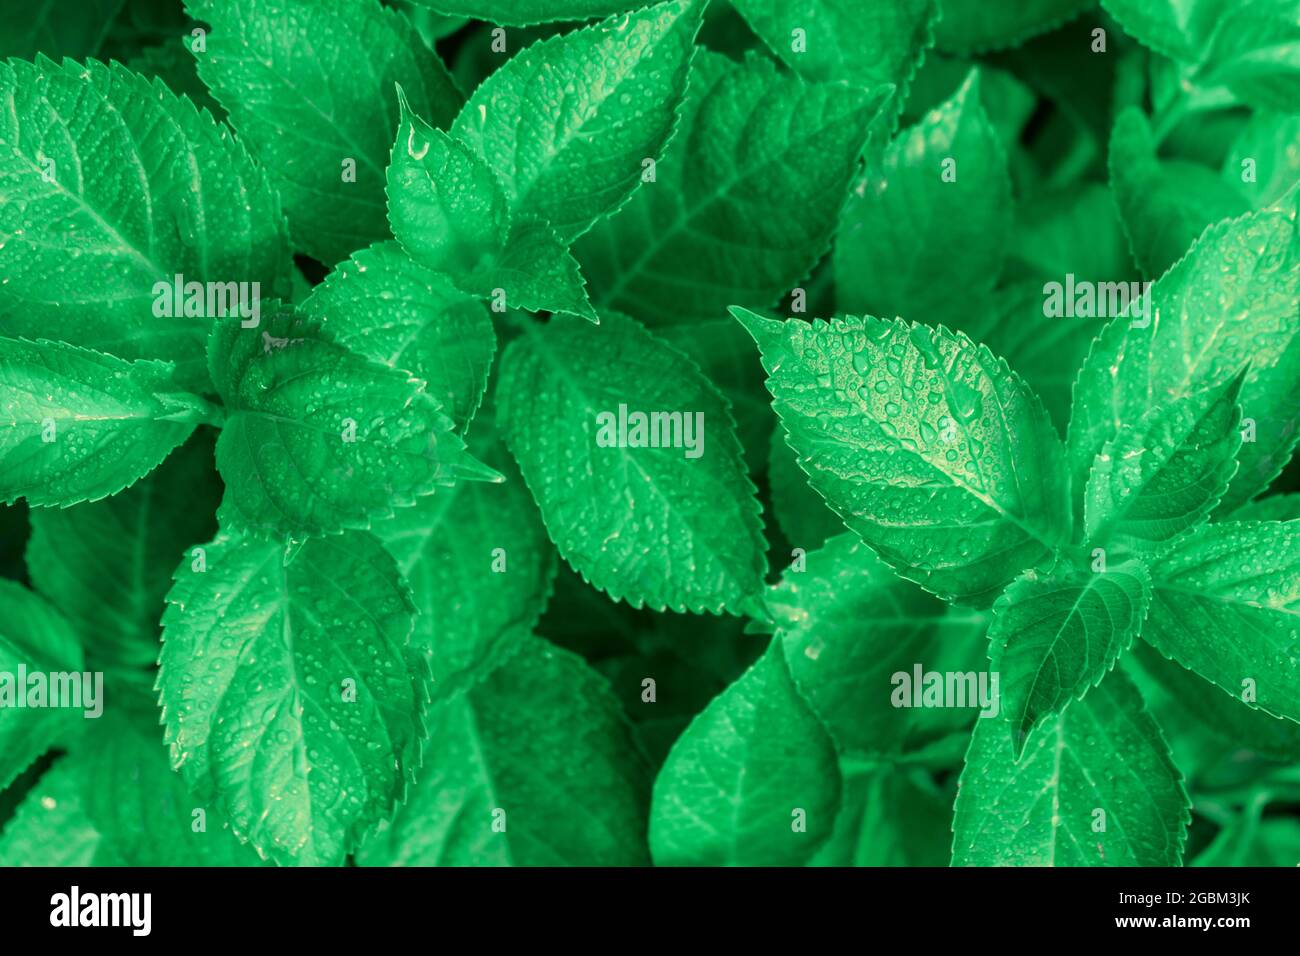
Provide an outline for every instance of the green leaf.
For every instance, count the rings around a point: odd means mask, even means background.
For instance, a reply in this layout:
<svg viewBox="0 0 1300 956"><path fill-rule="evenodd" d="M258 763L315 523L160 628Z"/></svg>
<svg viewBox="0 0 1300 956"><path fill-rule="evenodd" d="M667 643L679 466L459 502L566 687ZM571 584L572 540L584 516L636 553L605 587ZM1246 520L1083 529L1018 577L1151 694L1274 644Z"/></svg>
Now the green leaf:
<svg viewBox="0 0 1300 956"><path fill-rule="evenodd" d="M445 68L403 14L366 0L186 0L189 14L211 25L205 52L197 54L200 76L229 113L231 122L282 196L296 247L327 264L339 261L357 249L388 237L384 196L385 168L398 114L394 83L400 83L416 109L440 127L450 123L463 99Z"/></svg>
<svg viewBox="0 0 1300 956"><path fill-rule="evenodd" d="M8 336L60 339L129 359L162 359L177 363L179 383L197 392L205 389L203 346L213 315L165 317L160 306L178 274L185 282L234 283L245 299L287 294L291 261L277 195L229 132L186 100L118 65L67 61L57 66L42 57L35 65L14 60L0 65L0 99L10 104L0 117L0 234L6 238L0 250L0 325Z"/></svg>
<svg viewBox="0 0 1300 956"><path fill-rule="evenodd" d="M102 696L95 702L82 697L82 709L49 706L53 704L51 674L72 673L78 689L85 689L81 679L82 653L73 629L64 616L42 598L16 583L0 578L0 790L9 785L29 765L53 745L73 736L79 729L85 715L104 704ZM46 703L36 706L37 695ZM19 682L25 673L26 684Z"/></svg>
<svg viewBox="0 0 1300 956"><path fill-rule="evenodd" d="M941 0L942 15L936 30L936 41L941 49L962 52L979 52L1019 45L1026 39L1047 31L1075 17L1092 4L1092 0L1021 0L1015 3L988 3L983 0Z"/></svg>
<svg viewBox="0 0 1300 956"><path fill-rule="evenodd" d="M651 853L657 865L730 866L793 866L807 863L831 834L840 802L841 779L834 747L822 724L804 702L791 679L781 647L774 643L762 658L700 714L677 741L655 781L649 831Z"/></svg>
<svg viewBox="0 0 1300 956"><path fill-rule="evenodd" d="M1004 725L1013 737L1015 757L1019 758L1032 732L1061 713L1071 700L1082 698L1101 682L1141 630L1151 599L1151 583L1145 566L1133 560L1098 573L1063 565L1044 572L1030 570L1016 580L996 602L989 632L991 669L1000 675L1001 708L1010 714Z"/></svg>
<svg viewBox="0 0 1300 956"><path fill-rule="evenodd" d="M532 632L549 598L556 567L554 553L528 489L488 425L476 428L475 448L487 449L482 459L507 477L503 484L467 482L422 500L374 526L374 532L393 555L404 578L409 582L418 613L411 645L425 652L433 678L433 700L449 698L482 678L517 650Z"/></svg>
<svg viewBox="0 0 1300 956"><path fill-rule="evenodd" d="M1118 116L1110 141L1108 164L1111 186L1135 258L1148 278L1159 277L1182 256L1209 224L1239 215L1249 208L1245 198L1216 172L1195 162L1157 159L1156 142L1146 119L1139 110L1130 107Z"/></svg>
<svg viewBox="0 0 1300 956"><path fill-rule="evenodd" d="M973 70L954 96L880 151L871 153L866 174L852 189L840 218L834 257L838 308L853 312L904 317L925 322L948 321L969 309L970 299L991 291L1001 268L1012 220L1011 188L1006 157L979 99L979 73Z"/></svg>
<svg viewBox="0 0 1300 956"><path fill-rule="evenodd" d="M1300 179L1300 115L1265 112L1254 112L1235 138L1224 161L1223 176L1251 202L1252 208L1261 208L1280 200ZM1248 160L1250 180L1246 181Z"/></svg>
<svg viewBox="0 0 1300 956"><path fill-rule="evenodd" d="M951 798L936 791L933 783L921 776L909 776L905 769L886 764L861 764L842 761L841 772L844 779L844 796L833 834L808 865L869 867L890 866L946 867L950 858Z"/></svg>
<svg viewBox="0 0 1300 956"><path fill-rule="evenodd" d="M54 58L68 57L79 58L97 54L124 0L86 0L77 6L76 15L71 15L54 0L42 0L42 2L7 5L0 13L0 58L12 57L30 59L41 53Z"/></svg>
<svg viewBox="0 0 1300 956"><path fill-rule="evenodd" d="M388 172L389 219L395 236L410 258L431 269L445 272L460 289L476 296L505 300L501 304L531 310L561 311L595 320L577 262L546 224L533 221L512 222L504 189L493 170L469 146L424 122L409 107L399 89L402 120Z"/></svg>
<svg viewBox="0 0 1300 956"><path fill-rule="evenodd" d="M1271 495L1253 500L1230 514L1230 519L1237 521L1288 521L1300 518L1300 493Z"/></svg>
<svg viewBox="0 0 1300 956"><path fill-rule="evenodd" d="M496 338L485 306L456 288L447 277L423 267L405 255L395 242L386 242L358 252L331 272L302 305L301 311L319 321L325 334L349 351L380 364L410 372L425 382L425 391L434 396L462 434L481 403L496 348Z"/></svg>
<svg viewBox="0 0 1300 956"><path fill-rule="evenodd" d="M1145 710L1137 690L1122 672L1114 672L1083 699L1071 703L1036 733L1017 762L1009 726L1016 718L1008 709L998 718L978 721L959 784L954 821L953 866L1180 866L1190 814L1188 797L1158 726Z"/></svg>
<svg viewBox="0 0 1300 956"><path fill-rule="evenodd" d="M949 615L944 604L894 575L853 533L834 536L821 549L808 554L803 569L789 569L769 592L765 603L782 645L791 677L804 700L822 720L840 752L891 755L917 750L947 733L967 729L980 703L972 698L963 709L900 709L895 700L900 673L911 679L915 663L925 671L970 672L985 670L985 616L963 611Z"/></svg>
<svg viewBox="0 0 1300 956"><path fill-rule="evenodd" d="M511 26L524 26L555 21L588 19L607 16L638 5L637 0L413 0L411 1L431 8L442 15L466 17Z"/></svg>
<svg viewBox="0 0 1300 956"><path fill-rule="evenodd" d="M1218 386L1153 407L1135 424L1123 424L1094 461L1085 491L1086 538L1094 545L1113 543L1141 549L1152 548L1201 522L1222 496L1237 469L1236 454L1241 445L1239 396L1245 370Z"/></svg>
<svg viewBox="0 0 1300 956"><path fill-rule="evenodd" d="M655 169L655 181L645 184L615 216L599 224L575 246L597 303L634 314L651 325L687 324L717 318L735 301L758 307L773 304L811 270L826 250L870 124L887 98L884 88L867 91L842 85L810 85L752 54L738 64L717 53L701 52L695 60L678 133Z"/></svg>
<svg viewBox="0 0 1300 956"><path fill-rule="evenodd" d="M733 419L725 400L689 359L622 315L607 312L598 328L572 319L552 319L544 328L534 325L504 353L497 395L502 433L540 507L549 534L566 560L593 585L637 607L734 613L762 588L765 546L754 487L746 475Z"/></svg>
<svg viewBox="0 0 1300 956"><path fill-rule="evenodd" d="M1247 4L1224 3L1219 0L1103 0L1103 5L1131 35L1150 48L1188 67L1187 87L1209 89L1223 87L1256 108L1293 112L1300 92L1300 61L1295 52L1300 36L1300 25L1295 0L1255 0Z"/></svg>
<svg viewBox="0 0 1300 956"><path fill-rule="evenodd" d="M758 342L775 408L813 486L854 531L899 573L946 599L987 606L1010 579L1054 553L1070 534L1066 484L1061 445L1039 400L1005 363L961 334L895 320L849 317L828 320L776 322L739 308L732 311Z"/></svg>
<svg viewBox="0 0 1300 956"><path fill-rule="evenodd" d="M657 161L672 132L685 87L703 4L689 0L671 0L536 43L509 60L479 86L456 119L452 132L491 166L500 178L513 217L546 221L565 247L597 220L621 206L642 183L645 160Z"/></svg>
<svg viewBox="0 0 1300 956"><path fill-rule="evenodd" d="M578 316L594 323L599 321L589 301L585 282L578 262L546 224L534 221L514 223L504 248L496 259L462 279L463 287L474 294L492 298L494 310L501 311L503 306L533 311L548 311Z"/></svg>
<svg viewBox="0 0 1300 956"><path fill-rule="evenodd" d="M932 30L939 18L937 0L804 0L734 0L734 6L779 59L811 82L844 82L863 87L891 84L898 88L897 102L904 100L907 88L933 42Z"/></svg>
<svg viewBox="0 0 1300 956"><path fill-rule="evenodd" d="M1300 612L1300 522L1230 521L1205 526L1182 539L1179 546L1151 563L1154 592L1151 614L1143 636L1161 652L1238 699L1276 716L1300 721L1300 663L1294 655L1297 616Z"/></svg>
<svg viewBox="0 0 1300 956"><path fill-rule="evenodd" d="M308 540L297 548L253 537L232 537L222 532L199 557L182 564L168 598L158 684L171 760L199 801L211 801L230 822L237 838L281 864L336 865L401 799L419 761L427 677L423 659L407 650L415 609L395 563L373 536L361 533Z"/></svg>
<svg viewBox="0 0 1300 956"><path fill-rule="evenodd" d="M123 720L110 718L95 727L95 733L72 759L81 787L81 807L114 857L125 866L255 866L261 863L257 854L237 840L217 809L205 805L190 794L181 776L169 766L167 751L155 727L146 735Z"/></svg>
<svg viewBox="0 0 1300 956"><path fill-rule="evenodd" d="M500 478L471 459L436 400L407 372L371 362L322 337L310 322L281 311L257 328L244 329L232 321L215 327L210 346L211 372L229 412L217 444L217 465L227 486L219 517L222 526L298 536L368 528L373 518L384 517L458 478Z"/></svg>
<svg viewBox="0 0 1300 956"><path fill-rule="evenodd" d="M0 836L0 867L79 867L121 865L85 813L82 799L83 781L74 759L65 757L55 762L26 794L13 817L7 822Z"/></svg>
<svg viewBox="0 0 1300 956"><path fill-rule="evenodd" d="M195 436L151 474L127 490L107 499L70 508L38 508L31 513L32 533L25 558L34 587L67 616L82 639L92 666L149 667L156 662L160 648L159 622L175 565L191 546L210 540L217 527L212 517L220 499L220 486L213 474L213 445L208 436Z"/></svg>
<svg viewBox="0 0 1300 956"><path fill-rule="evenodd" d="M1153 407L1169 404L1222 382L1250 363L1239 399L1244 418L1257 423L1256 441L1243 443L1237 455L1240 466L1218 508L1226 514L1265 488L1289 458L1300 431L1300 393L1292 386L1300 373L1300 233L1297 229L1296 202L1300 195L1294 192L1278 205L1211 227L1182 259L1152 286L1144 315L1112 319L1094 344L1075 384L1068 447L1075 488L1081 489L1094 460L1117 435L1122 424L1139 422Z"/></svg>
<svg viewBox="0 0 1300 956"><path fill-rule="evenodd" d="M361 848L357 861L366 866L633 866L648 863L645 836L649 783L648 770L608 684L578 656L531 637L515 656L467 694L437 706L430 714L430 743L418 782L390 825Z"/></svg>
<svg viewBox="0 0 1300 956"><path fill-rule="evenodd" d="M510 229L510 217L503 189L489 165L464 143L425 122L410 107L399 88L398 97L401 113L401 122L387 172L388 212L393 234L412 258L431 269L446 270L453 275L476 268L496 255L505 244Z"/></svg>
<svg viewBox="0 0 1300 956"><path fill-rule="evenodd" d="M1280 718L1245 705L1239 698L1215 692L1206 680L1177 663L1162 656L1148 642L1138 642L1125 658L1130 676L1136 680L1151 709L1156 710L1153 698L1157 693L1198 725L1232 748L1233 752L1245 749L1272 759L1295 763L1300 756L1300 723ZM1151 689L1153 682L1159 690Z"/></svg>
<svg viewBox="0 0 1300 956"><path fill-rule="evenodd" d="M129 69L146 77L155 77L163 82L173 92L188 97L198 108L206 110L219 120L226 119L226 112L213 97L198 75L196 58L189 48L190 37L184 36L177 38L172 38L153 46L146 47L125 63Z"/></svg>
<svg viewBox="0 0 1300 956"><path fill-rule="evenodd" d="M105 354L56 342L0 338L0 500L9 503L24 497L32 506L66 506L114 495L152 470L193 432L194 424L205 414L202 399L177 391L170 364L146 361L130 362Z"/></svg>

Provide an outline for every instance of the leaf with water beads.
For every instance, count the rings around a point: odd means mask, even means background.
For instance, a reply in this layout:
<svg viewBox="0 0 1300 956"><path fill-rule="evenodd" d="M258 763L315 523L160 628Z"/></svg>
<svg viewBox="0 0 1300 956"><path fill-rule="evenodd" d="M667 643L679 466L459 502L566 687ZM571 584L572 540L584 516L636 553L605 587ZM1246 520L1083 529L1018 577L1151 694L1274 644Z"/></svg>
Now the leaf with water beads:
<svg viewBox="0 0 1300 956"><path fill-rule="evenodd" d="M187 282L242 283L248 295L287 295L291 268L287 231L275 191L226 128L156 81L151 82L118 64L52 62L40 56L35 64L14 60L0 64L0 98L9 105L0 118L0 324L9 336L59 339L125 358L174 361L182 387L206 391L202 352L212 317L159 316L159 283L169 286L178 274Z"/></svg>
<svg viewBox="0 0 1300 956"><path fill-rule="evenodd" d="M65 506L104 498L128 487L153 469L191 434L198 422L210 419L213 410L200 398L178 390L171 364L151 361L131 362L100 352L58 342L0 338L0 501L10 503L24 497L33 506Z"/></svg>
<svg viewBox="0 0 1300 956"><path fill-rule="evenodd" d="M1054 553L1066 541L1070 529L1062 449L1041 402L1006 364L959 333L868 317L775 321L738 307L731 312L757 340L776 409L814 489L891 567L944 598L986 606L1014 576Z"/></svg>
<svg viewBox="0 0 1300 956"><path fill-rule="evenodd" d="M449 123L464 99L436 54L426 46L407 17L375 0L186 0L189 14L209 26L205 49L196 55L200 76L227 110L241 140L261 163L283 199L296 247L327 264L338 262L357 249L388 237L384 201L385 168L397 118L394 84L400 82L418 109L440 127Z"/></svg>
<svg viewBox="0 0 1300 956"><path fill-rule="evenodd" d="M1029 570L1009 586L994 606L994 618L989 630L991 668L999 677L1001 708L1011 715L1006 725L1013 736L1015 757L1019 758L1032 731L1063 710L1071 699L1083 698L1112 668L1140 631L1152 596L1148 570L1136 560L1102 571L1090 571L1064 564L1046 571Z"/></svg>
<svg viewBox="0 0 1300 956"><path fill-rule="evenodd" d="M1244 417L1256 425L1256 441L1242 444L1236 455L1240 465L1216 509L1226 514L1263 490L1287 462L1300 435L1300 391L1293 386L1300 372L1300 220L1296 219L1300 190L1295 189L1271 207L1211 226L1182 258L1153 285L1142 308L1112 320L1097 337L1074 385L1067 449L1079 506L1089 470L1107 443L1116 437L1124 423L1138 423L1154 407L1173 402L1226 381L1250 363L1238 400Z"/></svg>
<svg viewBox="0 0 1300 956"><path fill-rule="evenodd" d="M759 503L745 470L733 420L725 399L686 357L625 316L606 312L599 327L564 317L528 329L503 355L497 395L501 431L540 507L548 532L564 558L595 586L636 606L699 612L738 611L761 591L765 562ZM666 425L642 426L642 440L632 437L631 414L668 416Z"/></svg>
<svg viewBox="0 0 1300 956"><path fill-rule="evenodd" d="M1213 388L1154 407L1136 423L1123 425L1095 460L1085 492L1086 539L1094 546L1110 544L1150 550L1203 520L1220 498L1237 469L1236 454L1241 445L1239 396L1246 369Z"/></svg>
<svg viewBox="0 0 1300 956"><path fill-rule="evenodd" d="M1190 802L1159 727L1146 711L1138 691L1124 673L1114 670L1082 700L1073 701L1030 738L1020 759L1016 761L1011 726L1018 718L1007 709L997 717L978 720L960 779L954 812L952 865L961 866L1180 866L1187 837Z"/></svg>
<svg viewBox="0 0 1300 956"><path fill-rule="evenodd" d="M412 259L428 268L445 274L459 289L476 296L493 299L495 304L534 311L547 310L579 315L595 321L578 264L553 231L541 221L513 218L501 182L482 158L461 141L427 124L411 110L401 90L397 91L402 118L388 171L388 212L394 236Z"/></svg>
<svg viewBox="0 0 1300 956"><path fill-rule="evenodd" d="M282 536L302 536L368 528L373 518L385 516L458 479L500 480L500 475L472 460L437 401L408 373L358 357L322 335L316 325L289 312L278 311L253 329L232 321L216 325L209 345L210 371L229 412L217 444L217 466L227 486L218 517L223 526Z"/></svg>
<svg viewBox="0 0 1300 956"><path fill-rule="evenodd" d="M1227 521L1201 527L1151 563L1154 594L1149 621L1142 635L1158 650L1242 702L1277 716L1300 721L1300 521Z"/></svg>
<svg viewBox="0 0 1300 956"><path fill-rule="evenodd" d="M195 558L186 557L168 596L158 686L172 762L199 800L214 800L240 839L279 864L338 865L374 825L390 814L418 767L428 674L423 659L408 648L415 610L395 563L371 534L353 532L340 537L314 538L293 546L258 537L232 536L224 531Z"/></svg>
<svg viewBox="0 0 1300 956"><path fill-rule="evenodd" d="M553 37L525 49L493 73L473 93L451 128L454 135L479 154L498 174L513 218L545 221L565 247L601 217L615 210L642 184L647 162L657 162L674 128L704 4L690 0L672 0Z"/></svg>
<svg viewBox="0 0 1300 956"><path fill-rule="evenodd" d="M703 711L677 740L655 782L648 837L656 865L798 866L810 860L832 831L841 798L841 782L835 748L823 725L802 699L791 678L780 642L773 642L763 657ZM805 826L796 826L801 814Z"/></svg>

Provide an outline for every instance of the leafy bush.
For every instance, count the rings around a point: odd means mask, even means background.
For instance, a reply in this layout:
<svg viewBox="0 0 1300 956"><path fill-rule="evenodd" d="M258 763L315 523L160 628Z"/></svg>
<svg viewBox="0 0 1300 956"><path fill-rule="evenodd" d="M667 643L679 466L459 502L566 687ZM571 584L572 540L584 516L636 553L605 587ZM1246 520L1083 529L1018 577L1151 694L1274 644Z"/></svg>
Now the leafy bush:
<svg viewBox="0 0 1300 956"><path fill-rule="evenodd" d="M1300 502L1287 466L1300 434L1300 84L1295 0L1232 4L1162 0L711 0L402 0L96 0L79 16L30 3L0 19L0 261L0 821L0 862L10 865L966 864L1160 865L1300 862Z"/></svg>

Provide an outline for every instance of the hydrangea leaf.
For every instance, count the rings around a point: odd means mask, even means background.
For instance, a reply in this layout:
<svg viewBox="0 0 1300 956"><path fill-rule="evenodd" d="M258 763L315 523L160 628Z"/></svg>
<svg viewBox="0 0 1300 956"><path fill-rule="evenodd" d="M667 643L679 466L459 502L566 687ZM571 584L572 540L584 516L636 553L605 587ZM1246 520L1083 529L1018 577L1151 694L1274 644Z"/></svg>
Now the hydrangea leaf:
<svg viewBox="0 0 1300 956"><path fill-rule="evenodd" d="M600 223L576 244L576 252L590 281L595 303L628 312L652 325L682 324L717 318L735 301L761 307L774 303L810 272L826 250L871 122L888 98L888 89L863 90L845 85L809 84L752 54L738 64L719 54L703 51L695 58L679 131L655 169L655 181L645 184L616 215Z"/></svg>
<svg viewBox="0 0 1300 956"><path fill-rule="evenodd" d="M985 615L958 610L950 614L942 602L900 579L852 533L843 533L829 539L821 549L809 553L801 570L788 570L767 595L766 606L784 651L793 682L812 710L820 717L841 752L891 756L914 751L948 733L968 728L980 703L976 700L967 701L966 708L900 710L896 701L899 672L912 679L914 665L920 663L926 671L971 672L985 670Z"/></svg>
<svg viewBox="0 0 1300 956"><path fill-rule="evenodd" d="M76 635L67 619L51 605L33 592L8 579L0 579L0 672L5 678L0 684L0 767L0 789L6 787L37 758L53 745L74 737L84 722L83 715L96 703L82 698L85 711L66 707L32 706L35 698L26 700L27 706L18 706L17 695L35 694L38 690L18 683L20 668L29 675L46 674L46 689L42 696L49 702L48 674L82 670L82 652Z"/></svg>
<svg viewBox="0 0 1300 956"><path fill-rule="evenodd" d="M556 567L555 554L526 485L494 436L490 423L477 425L471 447L485 450L482 459L507 477L505 483L464 482L433 496L420 499L414 507L397 512L393 518L377 522L373 530L396 560L399 568L410 585L418 612L411 645L425 652L433 678L432 691L435 702L453 696L491 672L529 637L549 598Z"/></svg>
<svg viewBox="0 0 1300 956"><path fill-rule="evenodd" d="M864 317L778 322L737 307L732 312L757 341L775 406L812 485L849 526L898 572L944 598L985 606L1020 572L1052 555L1069 535L1067 487L1060 442L1040 401L1005 363L961 334L905 322Z"/></svg>
<svg viewBox="0 0 1300 956"><path fill-rule="evenodd" d="M57 342L0 338L0 500L9 503L24 497L33 506L65 506L109 497L132 484L155 468L209 413L202 399L177 391L171 364L148 361L129 362L106 354Z"/></svg>
<svg viewBox="0 0 1300 956"><path fill-rule="evenodd" d="M1068 447L1075 488L1081 491L1095 458L1126 423L1137 423L1153 408L1210 388L1250 364L1239 397L1243 417L1256 425L1256 441L1243 443L1237 455L1240 465L1217 509L1226 514L1265 489L1289 458L1300 433L1300 393L1293 387L1300 370L1300 231L1295 210L1300 194L1294 191L1276 205L1211 227L1179 262L1153 285L1142 313L1113 318L1096 340L1075 384Z"/></svg>
<svg viewBox="0 0 1300 956"><path fill-rule="evenodd" d="M451 132L493 167L503 187L512 217L547 222L565 247L601 217L618 208L642 184L646 161L657 162L671 134L685 87L703 4L694 0L671 0L533 44L491 74L476 90L454 122Z"/></svg>
<svg viewBox="0 0 1300 956"><path fill-rule="evenodd" d="M1300 664L1295 657L1296 617L1300 612L1300 521L1226 521L1201 527L1150 564L1154 591L1150 617L1142 635L1162 653L1244 703L1279 717L1300 721Z"/></svg>
<svg viewBox="0 0 1300 956"><path fill-rule="evenodd" d="M336 865L401 799L419 761L428 680L423 658L408 649L415 609L395 563L373 536L363 533L311 539L296 546L222 533L195 559L186 558L168 595L158 686L172 762L199 801L211 801L230 822L236 837L281 864Z"/></svg>
<svg viewBox="0 0 1300 956"><path fill-rule="evenodd" d="M1159 277L1184 254L1210 223L1238 216L1249 208L1243 195L1215 171L1198 163L1179 159L1162 160L1157 158L1155 141L1148 122L1138 109L1130 107L1118 116L1112 133L1108 158L1111 186L1135 258L1148 278Z"/></svg>
<svg viewBox="0 0 1300 956"><path fill-rule="evenodd" d="M69 508L42 508L31 512L32 532L25 559L35 589L60 608L80 634L91 666L146 668L156 663L160 647L160 620L175 564L191 547L209 540L217 528L213 515L220 500L220 483L215 477L212 439L200 432L173 454L156 470L124 492L106 499Z"/></svg>
<svg viewBox="0 0 1300 956"><path fill-rule="evenodd" d="M425 382L425 390L434 397L463 433L482 400L497 341L485 305L457 289L446 276L428 269L406 256L395 242L386 242L358 252L335 268L304 302L301 311L319 321L325 334L350 351L380 364L410 372Z"/></svg>
<svg viewBox="0 0 1300 956"><path fill-rule="evenodd" d="M229 412L217 444L217 465L227 486L219 517L223 526L297 536L368 528L373 518L386 516L458 478L500 478L473 460L438 403L410 373L368 360L323 337L311 323L288 312L278 312L259 327L246 329L231 321L215 327L210 346L211 372Z"/></svg>
<svg viewBox="0 0 1300 956"><path fill-rule="evenodd" d="M558 317L543 327L532 326L504 354L497 398L503 435L539 505L546 527L562 556L593 585L638 607L697 611L736 611L761 590L765 564L760 508L747 475L728 403L689 360L627 317L605 312L600 327Z"/></svg>
<svg viewBox="0 0 1300 956"><path fill-rule="evenodd" d="M1133 652L1125 656L1124 661L1152 710L1160 715L1153 698L1159 695L1234 751L1244 749L1285 763L1294 763L1300 752L1300 724L1245 705L1239 698L1216 692L1205 679L1177 663L1162 656L1150 643L1143 641L1134 645Z"/></svg>
<svg viewBox="0 0 1300 956"><path fill-rule="evenodd" d="M1123 425L1094 461L1085 491L1085 521L1087 538L1092 545L1113 543L1141 549L1153 548L1201 522L1221 497L1237 468L1236 454L1241 445L1239 395L1245 370L1221 384L1152 408L1136 423Z"/></svg>
<svg viewBox="0 0 1300 956"><path fill-rule="evenodd" d="M834 260L838 308L852 312L903 317L924 322L950 321L961 303L991 291L1000 271L1012 220L1011 185L1004 152L980 102L978 73L973 70L954 96L869 159L866 174L851 191L840 217Z"/></svg>
<svg viewBox="0 0 1300 956"><path fill-rule="evenodd" d="M446 272L457 287L473 295L498 300L511 307L575 314L596 321L577 262L547 224L533 220L513 220L503 186L492 168L471 147L424 122L410 108L399 89L402 119L388 172L389 217L394 236L412 259L431 269Z"/></svg>
<svg viewBox="0 0 1300 956"><path fill-rule="evenodd" d="M1161 731L1145 709L1138 691L1125 674L1114 671L1082 700L1073 701L1032 736L1019 760L1015 759L1010 725L1018 718L1008 709L998 718L978 721L959 783L954 819L953 866L1179 866L1182 861L1190 803Z"/></svg>
<svg viewBox="0 0 1300 956"><path fill-rule="evenodd" d="M0 274L0 325L8 336L59 339L127 358L174 361L181 384L199 392L205 387L203 347L213 315L160 317L162 298L175 281L230 284L251 299L287 294L291 263L287 235L276 192L229 132L183 98L117 64L65 61L59 66L42 57L34 64L14 60L0 65L0 99L9 105L0 115L0 181L4 182L0 212Z"/></svg>
<svg viewBox="0 0 1300 956"><path fill-rule="evenodd" d="M796 866L809 862L831 834L840 803L841 778L834 746L825 728L803 700L791 679L780 644L774 642L765 655L696 717L671 750L655 781L649 828L650 849L656 865Z"/></svg>
<svg viewBox="0 0 1300 956"><path fill-rule="evenodd" d="M385 169L397 122L395 83L399 83L416 109L439 127L449 124L463 100L448 72L404 15L370 0L186 0L190 15L210 25L205 51L197 54L200 75L229 113L232 126L265 169L282 197L296 247L326 263L338 262L357 249L388 237L384 195Z"/></svg>
<svg viewBox="0 0 1300 956"><path fill-rule="evenodd" d="M1129 648L1142 627L1151 600L1151 584L1146 568L1138 561L1129 561L1103 571L1089 571L1062 564L1046 572L1030 570L1017 579L996 602L989 632L991 669L1000 675L1001 708L1011 715L1005 726L1011 734L1018 759L1033 731L1059 714L1071 700L1082 698L1112 670L1120 655Z"/></svg>
<svg viewBox="0 0 1300 956"><path fill-rule="evenodd" d="M645 830L650 781L646 762L606 681L578 656L531 637L510 660L468 693L436 706L430 713L430 741L418 781L390 825L361 848L357 861L366 866L634 866L646 864Z"/></svg>

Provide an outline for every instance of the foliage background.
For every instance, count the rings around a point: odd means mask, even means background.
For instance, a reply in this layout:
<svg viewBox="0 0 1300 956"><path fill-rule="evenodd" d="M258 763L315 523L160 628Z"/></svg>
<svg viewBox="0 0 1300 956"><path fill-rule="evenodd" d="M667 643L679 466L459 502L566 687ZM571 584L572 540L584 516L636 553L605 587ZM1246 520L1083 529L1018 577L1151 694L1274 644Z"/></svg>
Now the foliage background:
<svg viewBox="0 0 1300 956"><path fill-rule="evenodd" d="M314 859L271 851L279 863L625 864L629 863L947 865L952 858L952 811L974 715L871 723L888 691L881 674L951 655L954 669L983 666L986 616L944 606L877 564L864 546L843 535L844 527L811 491L780 436L754 343L723 309L692 315L689 294L666 283L614 302L692 360L728 400L764 521L768 606L705 599L694 614L632 606L645 580L614 567L608 591L631 590L633 601L612 601L556 555L528 498L496 498L468 483L426 499L470 517L429 556L433 619L448 623L442 639L476 661L427 714L422 776L379 836ZM1041 283L1069 272L1112 281L1160 276L1208 225L1260 205L1234 183L1242 147L1276 159L1271 188L1300 179L1300 124L1254 97L1212 98L1177 60L1136 43L1107 11L1085 2L958 4L914 35L863 12L923 10L929 4L806 2L795 18L847 8L847 33L868 22L883 29L874 59L857 50L811 68L808 81L834 85L850 62L870 64L862 86L897 80L901 93L875 120L865 168L897 179L902 198L878 236L862 238L847 210L832 251L811 226L794 254L808 317L867 313L948 325L992 346L1038 390L1063 434L1075 375L1098 328L1052 324L1041 316ZM0 791L0 863L256 863L239 845L190 840L187 790L165 763L152 698L152 657L117 669L109 692L127 702L93 731L111 744L62 739ZM1144 649L1129 664L1185 778L1192 810L1182 863L1294 865L1300 858L1300 738L1255 744L1223 716L1219 690ZM194 25L178 2L86 0L78 10L31 25L32 11L12 6L0 15L0 56L115 59L225 117L178 41ZM127 583L113 564L57 582L40 554L41 525L22 501L0 508L0 576L41 592L74 624L91 660L106 614L121 615L154 643L178 553L149 554L141 577ZM224 486L210 462L214 430L206 426L152 480L175 533L192 543L211 539ZM470 94L509 57L492 51L492 23L393 3ZM782 620L787 648L859 641L859 658L846 661L840 726L830 735L797 680L764 649ZM536 608L525 598L515 620L489 611L510 600L467 571L473 545L504 529L546 581ZM754 30L755 12L800 4L711 2L696 42L738 62L759 57L776 77L791 73ZM488 400L467 440L471 451L521 489L523 480L499 442L502 352L537 319L516 312L495 324L499 345ZM917 186L880 154L889 141L958 154L964 191L953 207ZM294 225L297 302L358 247ZM735 213L736 244L774 225L800 237L800 203ZM574 246L594 292L602 289L602 240L619 249L628 236L594 230ZM509 52L586 25L561 22L508 28ZM922 623L864 634L862 622L896 601ZM793 286L727 303L791 314ZM700 801L699 831L664 807L688 792ZM911 212L922 255L890 263ZM1300 491L1300 469L1293 461L1270 487L1271 497ZM809 552L809 584L781 574L796 547ZM491 809L507 805L511 828L494 843ZM1155 129L1160 152L1146 151L1134 107ZM809 833L789 829L791 807L809 813ZM97 748L98 763L72 765L72 756ZM1088 48L1099 27L1109 43L1103 55ZM644 702L642 680L656 679L658 700ZM1034 844L1011 862L1042 862ZM1292 498L1273 517L1300 517ZM400 535L385 540L402 566ZM763 142L733 143L740 158ZM131 526L100 530L133 540ZM551 540L564 536L547 515Z"/></svg>

